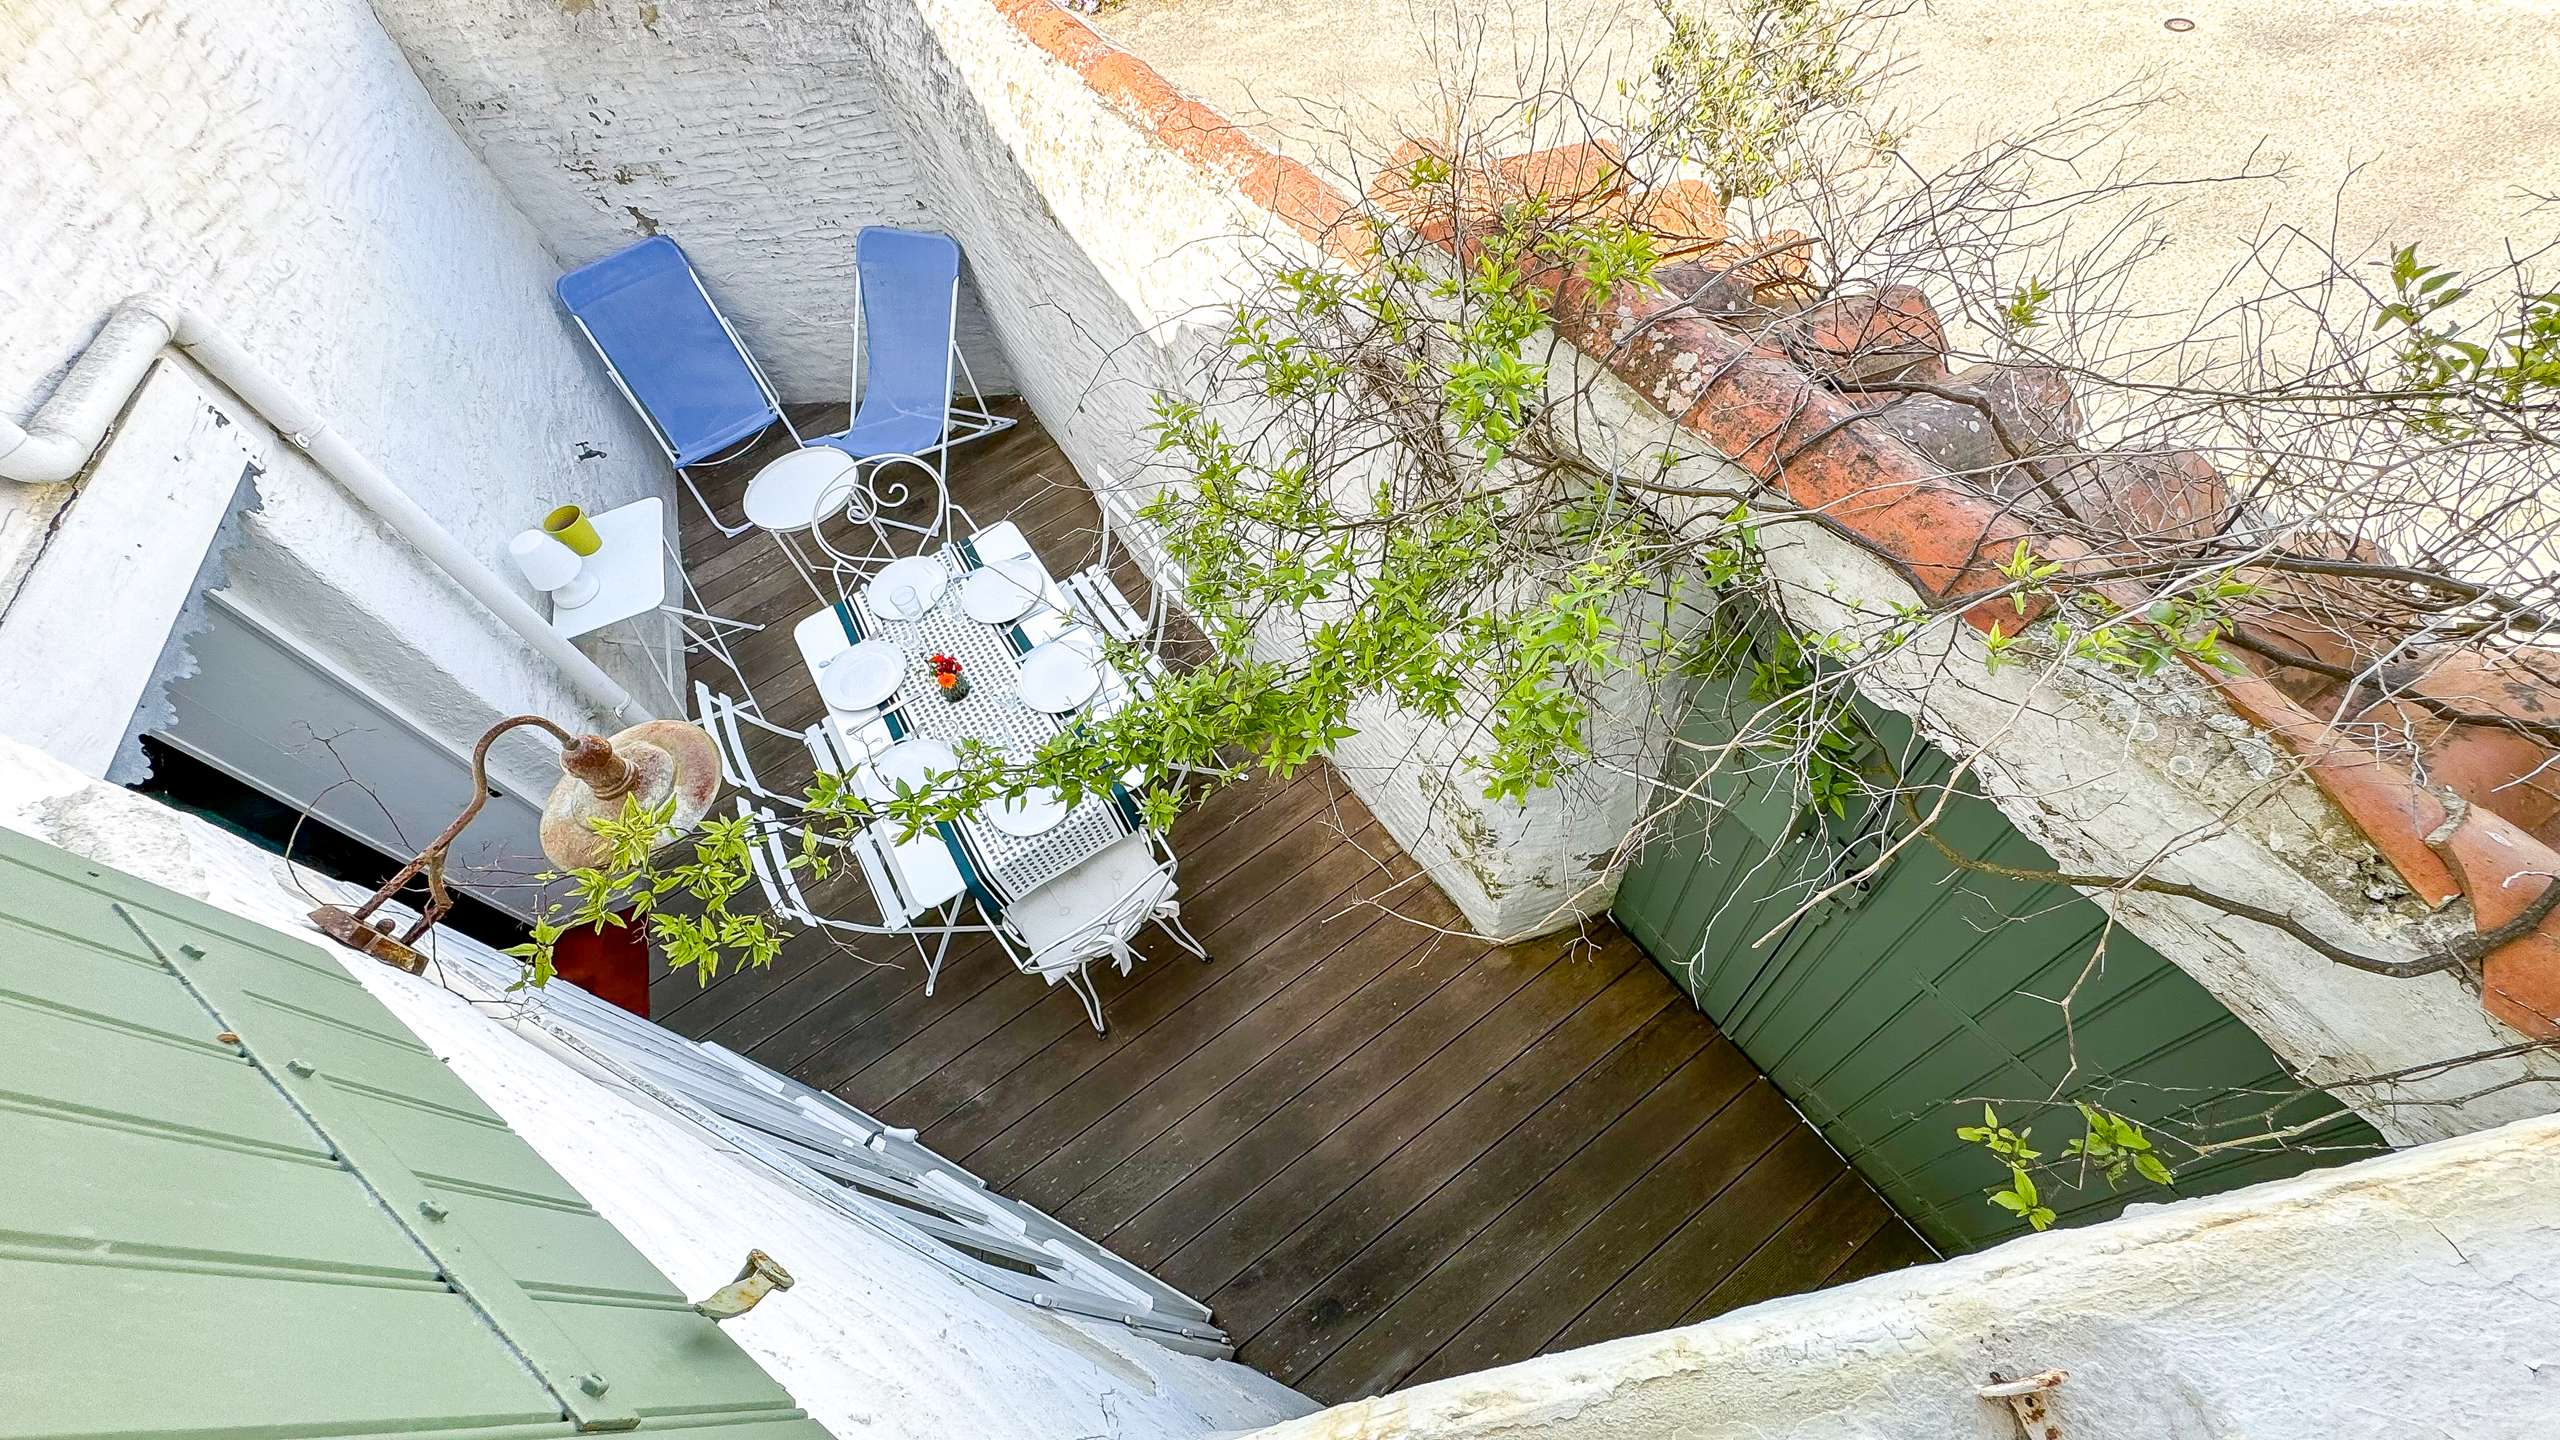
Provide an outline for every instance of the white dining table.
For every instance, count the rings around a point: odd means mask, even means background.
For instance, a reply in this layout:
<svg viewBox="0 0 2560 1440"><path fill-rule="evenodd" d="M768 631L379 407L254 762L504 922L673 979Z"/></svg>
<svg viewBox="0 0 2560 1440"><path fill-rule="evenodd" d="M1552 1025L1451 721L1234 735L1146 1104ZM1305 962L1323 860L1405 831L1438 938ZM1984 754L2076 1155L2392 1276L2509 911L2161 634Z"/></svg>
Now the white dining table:
<svg viewBox="0 0 2560 1440"><path fill-rule="evenodd" d="M914 621L883 614L857 589L848 602L818 610L796 623L794 641L825 699L825 665L864 639L894 643L905 657L896 692L878 707L848 710L829 703L826 725L837 752L859 770L910 736L955 744L972 739L1022 756L1082 717L1106 714L1128 701L1132 688L1106 660L1093 661L1100 675L1093 694L1066 715L1036 709L1014 693L1021 661L1031 650L1088 628L1016 524L1003 520L935 554L951 578L934 604ZM1135 802L1118 786L1110 793L1089 795L1036 835L1012 835L981 814L897 840L890 857L911 897L924 906L948 903L967 889L992 914L1138 829ZM1020 558L1037 564L1040 592L1025 614L1005 624L984 624L965 614L961 582L984 566ZM966 699L946 700L931 678L930 655L957 657L972 687Z"/></svg>

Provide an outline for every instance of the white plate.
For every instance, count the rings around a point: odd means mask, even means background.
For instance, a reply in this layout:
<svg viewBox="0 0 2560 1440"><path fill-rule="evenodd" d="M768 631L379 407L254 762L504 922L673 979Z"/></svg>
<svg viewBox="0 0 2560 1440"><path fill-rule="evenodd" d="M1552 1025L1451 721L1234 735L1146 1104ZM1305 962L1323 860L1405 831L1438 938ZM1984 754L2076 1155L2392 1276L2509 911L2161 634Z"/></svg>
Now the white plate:
<svg viewBox="0 0 2560 1440"><path fill-rule="evenodd" d="M1100 686L1101 674L1097 659L1077 637L1083 632L1071 632L1031 650L1022 659L1016 694L1032 708L1059 715L1073 710L1090 698Z"/></svg>
<svg viewBox="0 0 2560 1440"><path fill-rule="evenodd" d="M893 798L901 783L913 791L928 789L935 776L953 773L958 767L956 752L944 741L926 736L912 736L886 749L855 773L857 790L868 800L882 804Z"/></svg>
<svg viewBox="0 0 2560 1440"><path fill-rule="evenodd" d="M862 711L878 707L896 692L905 672L905 656L900 647L886 640L874 639L858 643L832 656L821 668L818 676L820 693L830 708L839 711Z"/></svg>
<svg viewBox="0 0 2560 1440"><path fill-rule="evenodd" d="M931 612L949 586L950 572L937 560L921 556L909 556L890 562L867 584L864 598L874 613L892 620L914 621Z"/></svg>
<svg viewBox="0 0 2560 1440"><path fill-rule="evenodd" d="M1068 808L1059 792L1045 787L1036 791L999 801L980 811L980 818L1006 834L1019 838L1033 837L1055 828L1067 816Z"/></svg>
<svg viewBox="0 0 2560 1440"><path fill-rule="evenodd" d="M1024 615L1041 601L1049 578L1036 558L1023 556L995 560L965 576L960 583L960 599L964 614L977 622L994 625L1006 624Z"/></svg>

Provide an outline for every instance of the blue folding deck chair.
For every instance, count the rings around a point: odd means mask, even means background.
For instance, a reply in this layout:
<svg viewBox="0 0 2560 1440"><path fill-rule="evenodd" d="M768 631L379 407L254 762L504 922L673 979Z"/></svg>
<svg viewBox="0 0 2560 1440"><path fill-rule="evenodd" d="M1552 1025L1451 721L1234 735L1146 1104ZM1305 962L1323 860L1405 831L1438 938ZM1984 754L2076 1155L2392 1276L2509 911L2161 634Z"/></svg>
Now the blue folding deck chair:
<svg viewBox="0 0 2560 1440"><path fill-rule="evenodd" d="M860 462L871 515L854 517L930 538L945 531L948 513L947 454L950 447L1011 427L1013 419L992 414L955 339L961 250L944 234L875 226L860 230L856 244L857 367L853 378L852 421L847 430L806 442L838 449ZM899 463L924 469L935 481L930 514L917 521L898 520L892 515L911 498L903 484L884 491L877 482L878 472ZM954 403L954 378L966 384L971 404Z"/></svg>
<svg viewBox="0 0 2560 1440"><path fill-rule="evenodd" d="M800 442L766 377L713 302L678 244L658 235L562 275L555 285L556 295L597 350L614 382L649 426L705 514L725 536L742 535L751 525L724 523L689 473L689 467L738 452L778 421Z"/></svg>

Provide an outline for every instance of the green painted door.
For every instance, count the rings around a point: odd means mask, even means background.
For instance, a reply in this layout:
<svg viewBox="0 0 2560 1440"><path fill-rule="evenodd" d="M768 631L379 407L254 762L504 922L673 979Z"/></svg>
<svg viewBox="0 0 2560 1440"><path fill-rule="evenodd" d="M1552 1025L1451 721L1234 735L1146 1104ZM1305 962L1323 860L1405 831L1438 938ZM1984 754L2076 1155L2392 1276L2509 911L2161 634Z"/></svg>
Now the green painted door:
<svg viewBox="0 0 2560 1440"><path fill-rule="evenodd" d="M1756 779L1711 778L1638 857L1616 899L1615 917L1879 1191L1944 1251L1972 1248L2020 1233L2022 1223L1984 1198L2005 1177L1987 1154L1956 1139L1956 1126L1980 1121L1981 1097L2082 1096L2141 1121L2228 1139L2265 1132L2264 1109L2295 1086L2268 1048L2204 989L2074 891L1961 870L1924 842L1907 845L1864 889L1847 891L1790 921L1805 900L1878 854L1875 817L1811 817L1776 766L1744 766ZM2239 1149L2195 1160L2181 1169L2177 1193L2215 1192L2384 1149L2377 1132L2318 1091L2286 1105L2282 1125L2331 1117L2284 1149ZM1961 795L1942 812L1937 831L1959 853L2021 869L2052 870L2051 860L1978 795ZM1861 711L1875 747L1914 784L1939 784L1953 767L1897 714ZM1688 714L1682 735L1696 747L1730 740L1743 682L1709 681ZM2168 1197L2147 1185L2118 1195L2098 1179L2083 1189L2043 1195L2067 1225L2112 1216L2131 1199ZM2079 1127L2061 1115L2036 1126L2038 1146L2054 1156Z"/></svg>
<svg viewBox="0 0 2560 1440"><path fill-rule="evenodd" d="M562 1435L601 1430L717 1433L719 1440L826 1440L775 1381L708 1320L327 953L5 830L0 832L0 1214L0 1293L12 1337L0 1350L0 1439L76 1436Z"/></svg>

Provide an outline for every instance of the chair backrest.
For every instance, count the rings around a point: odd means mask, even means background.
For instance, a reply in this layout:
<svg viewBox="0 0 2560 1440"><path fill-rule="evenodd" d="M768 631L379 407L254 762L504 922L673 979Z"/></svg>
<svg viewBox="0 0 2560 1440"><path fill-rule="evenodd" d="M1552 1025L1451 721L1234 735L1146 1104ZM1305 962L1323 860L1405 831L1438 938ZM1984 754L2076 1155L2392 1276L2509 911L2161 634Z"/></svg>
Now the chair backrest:
<svg viewBox="0 0 2560 1440"><path fill-rule="evenodd" d="M756 780L745 750L744 739L738 728L738 704L734 698L714 692L703 682L694 682L697 718L701 726L713 738L724 780L732 787L761 795L765 793Z"/></svg>
<svg viewBox="0 0 2560 1440"><path fill-rule="evenodd" d="M790 865L790 851L785 842L786 833L796 839L796 828L785 826L770 810L758 807L742 796L737 801L738 814L751 822L747 845L749 862L770 909L778 916L799 924L813 924L814 919Z"/></svg>
<svg viewBox="0 0 2560 1440"><path fill-rule="evenodd" d="M782 418L778 398L711 300L681 248L669 237L655 236L562 275L554 291L601 355L618 386L652 428L679 469L709 457L753 435Z"/></svg>
<svg viewBox="0 0 2560 1440"><path fill-rule="evenodd" d="M875 825L841 838L819 834L817 843L851 855L882 914L884 924L876 926L836 916L822 916L809 904L791 862L806 834L805 827L784 823L771 811L739 797L737 812L751 822L747 857L771 912L798 926L884 934L906 924L922 911L897 886L894 869Z"/></svg>
<svg viewBox="0 0 2560 1440"><path fill-rule="evenodd" d="M894 861L876 824L852 832L844 838L843 847L852 857L868 884L887 924L894 926L906 924L917 918L924 908L913 900L898 881Z"/></svg>
<svg viewBox="0 0 2560 1440"><path fill-rule="evenodd" d="M856 383L868 382L853 398L858 415L897 414L946 416L950 404L960 250L948 235L875 226L859 231L856 250L864 356Z"/></svg>

